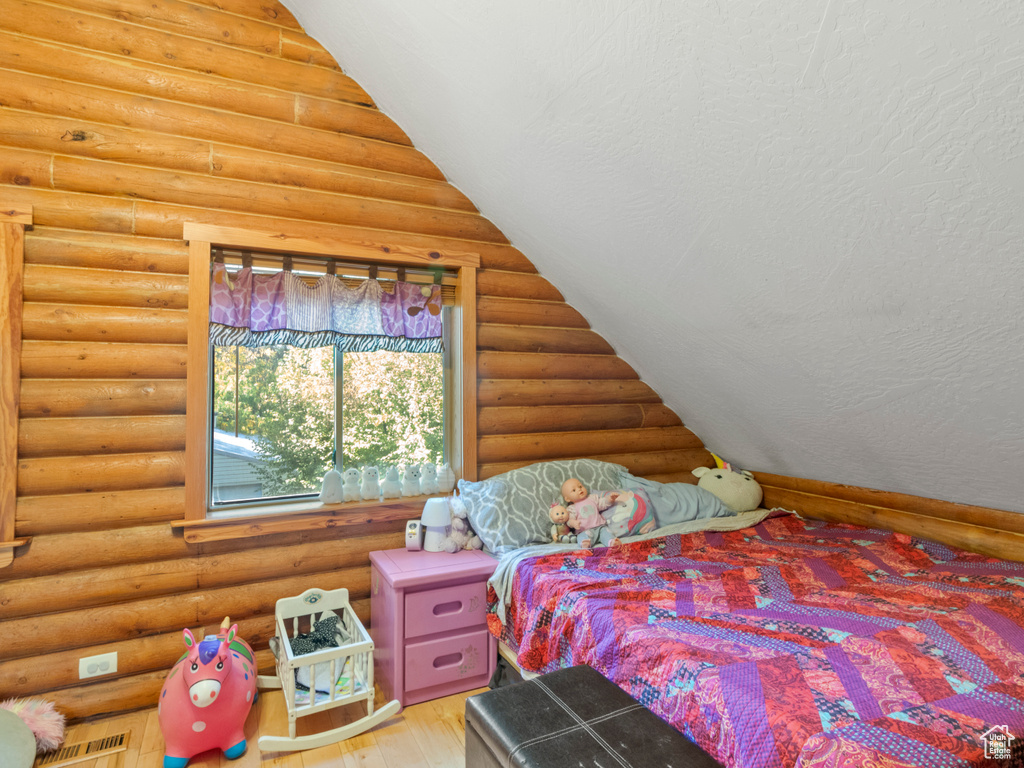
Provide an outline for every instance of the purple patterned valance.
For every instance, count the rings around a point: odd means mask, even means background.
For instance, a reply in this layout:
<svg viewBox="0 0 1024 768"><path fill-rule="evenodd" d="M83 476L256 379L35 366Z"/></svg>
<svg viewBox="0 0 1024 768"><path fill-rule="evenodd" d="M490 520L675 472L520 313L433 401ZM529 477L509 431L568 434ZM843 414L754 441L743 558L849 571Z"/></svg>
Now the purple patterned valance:
<svg viewBox="0 0 1024 768"><path fill-rule="evenodd" d="M211 273L210 300L210 340L214 346L237 345L250 347L283 344L304 347L335 345L346 351L372 351L378 349L398 351L441 351L441 290L439 285L395 283L393 292L385 292L377 280L365 280L352 289L334 275L324 275L310 285L293 273L284 271L272 274L257 274L247 267L231 274L222 263L213 263Z"/></svg>

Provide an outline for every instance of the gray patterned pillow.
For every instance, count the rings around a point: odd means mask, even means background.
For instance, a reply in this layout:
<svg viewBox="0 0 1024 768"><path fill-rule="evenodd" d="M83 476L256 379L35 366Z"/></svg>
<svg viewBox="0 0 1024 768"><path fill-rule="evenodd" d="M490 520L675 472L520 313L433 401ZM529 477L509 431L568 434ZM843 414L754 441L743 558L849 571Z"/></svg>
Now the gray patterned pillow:
<svg viewBox="0 0 1024 768"><path fill-rule="evenodd" d="M479 482L460 480L458 486L460 497L466 507L471 525L489 552L500 554L529 544L550 543L550 523L548 511L551 504L560 499L560 489L563 482L570 477L576 477L592 492L618 489L625 468L619 465L590 459L573 459L539 463L516 469Z"/></svg>

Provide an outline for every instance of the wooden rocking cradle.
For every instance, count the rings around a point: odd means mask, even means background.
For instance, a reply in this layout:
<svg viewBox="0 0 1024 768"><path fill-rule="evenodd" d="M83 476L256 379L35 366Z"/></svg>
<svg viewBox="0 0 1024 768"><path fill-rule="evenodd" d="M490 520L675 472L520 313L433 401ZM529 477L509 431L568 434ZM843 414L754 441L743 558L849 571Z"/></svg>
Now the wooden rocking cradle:
<svg viewBox="0 0 1024 768"><path fill-rule="evenodd" d="M277 676L258 676L259 688L282 688L288 715L289 736L260 736L258 746L261 751L280 752L313 749L350 738L375 726L401 709L400 701L393 699L379 709L374 708L373 641L350 606L347 589L325 591L313 588L295 597L279 599L276 604L275 616ZM296 719L335 707L365 702L367 714L358 720L332 730L300 737L296 736ZM337 626L341 640L337 647L326 647L298 654L293 651L291 639L304 639L326 618L331 625L331 614L338 617Z"/></svg>

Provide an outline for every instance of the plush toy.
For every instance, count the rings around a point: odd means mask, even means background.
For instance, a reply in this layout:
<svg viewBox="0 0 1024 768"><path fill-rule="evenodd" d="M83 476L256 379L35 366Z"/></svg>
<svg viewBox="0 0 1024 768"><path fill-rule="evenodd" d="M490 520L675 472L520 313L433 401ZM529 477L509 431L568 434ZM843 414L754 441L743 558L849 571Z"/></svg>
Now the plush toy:
<svg viewBox="0 0 1024 768"><path fill-rule="evenodd" d="M444 550L449 553L454 553L462 549L477 550L483 549L482 540L475 534L470 525L466 508L463 502L458 497L448 497L451 514L451 524L449 528L449 534L443 544Z"/></svg>
<svg viewBox="0 0 1024 768"><path fill-rule="evenodd" d="M402 481L402 496L415 496L420 495L420 470L418 465L412 464L406 464L403 470Z"/></svg>
<svg viewBox="0 0 1024 768"><path fill-rule="evenodd" d="M402 485L399 477L398 470L395 466L391 466L386 469L384 480L381 483L381 490L383 498L399 498L402 494Z"/></svg>
<svg viewBox="0 0 1024 768"><path fill-rule="evenodd" d="M362 470L360 491L362 499L371 500L379 500L381 497L381 491L379 483L379 469L375 466L364 466Z"/></svg>
<svg viewBox="0 0 1024 768"><path fill-rule="evenodd" d="M726 463L720 468L698 467L691 471L693 475L699 478L697 485L711 492L736 513L757 509L763 498L762 489L749 471L736 470Z"/></svg>
<svg viewBox="0 0 1024 768"><path fill-rule="evenodd" d="M456 482L455 474L448 463L444 463L438 469L438 491L441 493L449 493L454 489Z"/></svg>
<svg viewBox="0 0 1024 768"><path fill-rule="evenodd" d="M211 749L221 749L229 759L239 758L246 750L245 721L256 696L256 665L251 647L237 635L237 625L226 627L222 624L221 632L197 642L188 628L183 629L183 637L187 652L173 666L166 679L159 699L158 718L165 742L164 768L184 768L192 756Z"/></svg>
<svg viewBox="0 0 1024 768"><path fill-rule="evenodd" d="M425 495L430 494L437 494L439 490L436 467L433 463L427 462L420 466L421 475L420 480L420 493Z"/></svg>
<svg viewBox="0 0 1024 768"><path fill-rule="evenodd" d="M322 488L319 496L319 500L324 503L334 503L343 501L343 479L341 474L337 469L332 467L325 475L322 482Z"/></svg>
<svg viewBox="0 0 1024 768"><path fill-rule="evenodd" d="M349 468L342 473L343 483L342 489L344 501L358 501L361 496L361 475L360 470L353 468Z"/></svg>
<svg viewBox="0 0 1024 768"><path fill-rule="evenodd" d="M43 754L59 748L64 740L65 715L56 710L53 703L40 698L10 699L0 702L0 710L6 710L19 718L30 733L25 734L25 742L34 747L34 751L27 747L21 750L16 749L20 744L8 742L4 737L0 735L0 745L4 750L5 758L12 760L15 766L21 766L18 756L22 750L26 754L24 765L32 766L34 754ZM0 720L0 733L5 732L3 720ZM14 734L7 734L11 740L15 740ZM12 757L11 748L16 751ZM34 743L30 742L34 735Z"/></svg>
<svg viewBox="0 0 1024 768"><path fill-rule="evenodd" d="M612 506L601 513L613 536L618 537L648 533L656 527L656 520L652 509L643 491L635 492L626 490L617 493L615 501Z"/></svg>
<svg viewBox="0 0 1024 768"><path fill-rule="evenodd" d="M570 515L569 511L563 505L557 504L552 504L549 510L549 517L552 522L550 530L553 543L576 543L577 537L573 530L569 525Z"/></svg>

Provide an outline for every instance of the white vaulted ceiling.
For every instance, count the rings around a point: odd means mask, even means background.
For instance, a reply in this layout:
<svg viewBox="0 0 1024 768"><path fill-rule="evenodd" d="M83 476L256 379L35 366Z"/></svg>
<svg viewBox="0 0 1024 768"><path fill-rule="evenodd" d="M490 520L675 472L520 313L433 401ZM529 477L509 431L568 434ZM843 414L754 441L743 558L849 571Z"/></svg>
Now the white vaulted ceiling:
<svg viewBox="0 0 1024 768"><path fill-rule="evenodd" d="M291 11L431 159L585 316L711 449L744 468L890 490L1024 512L1024 6L1019 0L778 0L676 0L556 2L549 0L284 0Z"/></svg>

